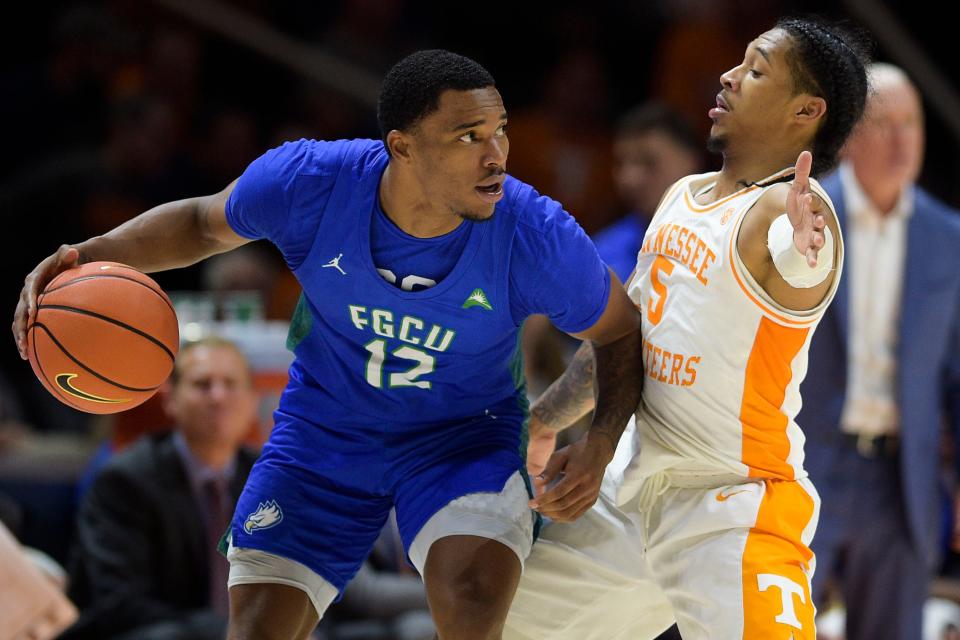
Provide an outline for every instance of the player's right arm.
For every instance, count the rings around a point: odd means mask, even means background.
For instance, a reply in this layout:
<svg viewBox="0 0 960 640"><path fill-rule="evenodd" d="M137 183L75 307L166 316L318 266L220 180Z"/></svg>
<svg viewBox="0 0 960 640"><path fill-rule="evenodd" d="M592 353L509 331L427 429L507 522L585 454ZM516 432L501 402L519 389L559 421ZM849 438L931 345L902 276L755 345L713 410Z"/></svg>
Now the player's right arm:
<svg viewBox="0 0 960 640"><path fill-rule="evenodd" d="M564 373L551 384L533 403L530 410L530 419L528 427L529 437L527 456L527 470L534 477L542 472L555 448L557 436L559 432L575 424L595 408L594 380L595 356L591 340L584 340ZM628 289L636 272L631 272L624 287Z"/></svg>
<svg viewBox="0 0 960 640"><path fill-rule="evenodd" d="M12 329L21 358L27 359L26 342L26 330L36 311L36 300L45 287L58 273L80 264L95 261L112 261L126 264L145 272L154 272L191 265L208 257L237 247L251 241L235 233L226 220L226 203L237 182L236 180L220 192L212 195L185 199L160 205L141 214L105 234L74 245L62 245L56 252L39 263L26 277L15 312Z"/></svg>

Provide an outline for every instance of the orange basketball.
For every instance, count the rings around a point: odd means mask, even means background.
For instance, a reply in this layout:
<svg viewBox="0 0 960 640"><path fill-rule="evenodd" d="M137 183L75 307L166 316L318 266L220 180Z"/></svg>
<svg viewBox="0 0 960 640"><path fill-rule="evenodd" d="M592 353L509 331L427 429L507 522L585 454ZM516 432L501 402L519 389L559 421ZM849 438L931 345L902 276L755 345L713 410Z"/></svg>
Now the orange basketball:
<svg viewBox="0 0 960 640"><path fill-rule="evenodd" d="M65 271L52 280L38 299L36 318L27 331L29 360L35 373L50 393L69 406L89 413L102 414L116 413L137 406L151 397L171 373L179 345L178 323L171 301L152 278L126 265L108 262L92 262Z"/></svg>

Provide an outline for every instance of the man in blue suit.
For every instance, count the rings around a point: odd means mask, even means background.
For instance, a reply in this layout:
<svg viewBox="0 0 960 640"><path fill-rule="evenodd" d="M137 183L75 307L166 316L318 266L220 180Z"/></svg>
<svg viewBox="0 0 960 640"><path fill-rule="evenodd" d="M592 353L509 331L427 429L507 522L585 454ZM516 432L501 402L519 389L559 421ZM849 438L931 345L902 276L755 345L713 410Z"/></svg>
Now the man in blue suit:
<svg viewBox="0 0 960 640"><path fill-rule="evenodd" d="M945 423L960 434L960 214L914 185L923 157L924 137L920 95L904 73L894 66L879 64L870 68L871 92L864 121L849 143L842 168L821 183L833 200L846 240L846 271L834 301L813 339L809 355L809 370L801 389L805 405L797 420L807 436L805 465L822 498L821 520L812 547L818 561L813 586L815 600L822 600L826 580L837 578L847 609L847 640L920 639L923 602L941 551L938 471L941 425Z"/></svg>

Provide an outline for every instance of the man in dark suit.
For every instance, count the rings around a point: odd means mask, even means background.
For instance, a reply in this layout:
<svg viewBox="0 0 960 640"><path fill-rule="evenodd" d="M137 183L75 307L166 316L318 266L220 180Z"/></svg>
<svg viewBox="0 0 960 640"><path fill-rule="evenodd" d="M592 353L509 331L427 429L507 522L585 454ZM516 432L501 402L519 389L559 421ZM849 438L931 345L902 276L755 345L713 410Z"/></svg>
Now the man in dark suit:
<svg viewBox="0 0 960 640"><path fill-rule="evenodd" d="M225 637L228 604L227 591L228 562L216 550L218 539L225 532L238 497L256 456L240 445L254 418L256 403L249 364L236 346L222 339L210 338L185 346L179 354L165 405L178 426L172 433L147 437L113 458L99 474L81 506L71 572L71 596L81 609L81 619L63 638L162 640L202 640Z"/></svg>
<svg viewBox="0 0 960 640"><path fill-rule="evenodd" d="M872 89L864 121L849 143L840 171L821 182L834 202L846 242L845 272L835 299L811 342L808 373L801 388L804 404L797 421L807 436L805 465L822 498L820 521L812 546L818 562L813 585L815 601L824 597L824 584L836 577L847 608L847 640L920 639L922 607L940 552L938 465L942 423L960 434L960 214L913 184L920 171L924 145L923 116L918 92L902 71L890 65L875 65L871 70Z"/></svg>

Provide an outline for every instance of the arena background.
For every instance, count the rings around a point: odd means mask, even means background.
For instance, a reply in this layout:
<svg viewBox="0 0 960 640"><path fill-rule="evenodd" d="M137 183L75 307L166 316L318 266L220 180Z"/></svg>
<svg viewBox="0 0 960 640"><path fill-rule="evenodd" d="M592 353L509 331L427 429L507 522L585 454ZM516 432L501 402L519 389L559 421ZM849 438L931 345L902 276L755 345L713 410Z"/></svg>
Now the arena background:
<svg viewBox="0 0 960 640"><path fill-rule="evenodd" d="M616 118L632 106L657 98L681 110L704 136L710 123L705 115L719 87L719 74L740 61L745 44L785 15L814 13L857 23L876 40L875 58L903 66L918 84L925 101L928 149L920 184L955 207L960 207L960 105L956 57L952 39L940 37L936 24L942 11L929 2L850 0L845 2L681 1L454 3L393 0L193 2L177 0L94 2L27 2L8 8L0 26L2 90L0 122L5 153L0 156L0 210L5 242L0 279L0 306L11 320L24 275L62 242L77 242L106 230L160 202L219 191L262 152L290 138L377 137L374 103L380 79L391 65L413 49L443 47L473 57L492 71L510 114L511 157L507 170L564 202L590 233L623 214L609 187L609 143ZM78 439L92 443L112 429L111 421L93 420L55 403L39 385L8 334L0 353L0 425L13 424L36 444L32 453ZM203 291L211 281L200 266L156 275L158 282L169 291ZM62 560L65 542L40 532L51 524L35 520L26 528L34 543ZM538 167L545 162L561 164L565 179L550 185L538 183ZM4 431L0 428L0 471L23 468L4 459ZM263 312L281 318L294 292ZM42 498L60 504L62 486ZM279 256L266 250L265 259L280 267ZM20 487L7 476L0 481L6 489ZM68 515L59 514L59 525L69 525Z"/></svg>

